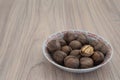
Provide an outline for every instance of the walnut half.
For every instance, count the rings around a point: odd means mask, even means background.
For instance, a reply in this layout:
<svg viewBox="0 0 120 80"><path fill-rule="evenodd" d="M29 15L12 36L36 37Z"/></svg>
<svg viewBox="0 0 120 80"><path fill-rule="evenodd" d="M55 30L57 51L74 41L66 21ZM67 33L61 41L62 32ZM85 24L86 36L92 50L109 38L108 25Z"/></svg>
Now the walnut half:
<svg viewBox="0 0 120 80"><path fill-rule="evenodd" d="M92 55L94 52L94 48L90 45L86 45L82 47L81 50L81 55L84 56L88 57Z"/></svg>

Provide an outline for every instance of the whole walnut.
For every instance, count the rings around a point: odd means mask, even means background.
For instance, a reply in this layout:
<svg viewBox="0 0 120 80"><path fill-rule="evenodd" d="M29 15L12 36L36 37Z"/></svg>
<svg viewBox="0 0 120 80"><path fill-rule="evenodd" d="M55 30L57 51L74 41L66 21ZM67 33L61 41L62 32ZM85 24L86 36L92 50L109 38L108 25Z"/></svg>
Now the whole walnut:
<svg viewBox="0 0 120 80"><path fill-rule="evenodd" d="M101 49L104 44L102 41L98 41L97 45L95 46L94 47L94 48L96 51Z"/></svg>
<svg viewBox="0 0 120 80"><path fill-rule="evenodd" d="M57 51L53 54L53 58L55 61L56 62L59 64L63 65L64 59L67 55L65 52L61 51Z"/></svg>
<svg viewBox="0 0 120 80"><path fill-rule="evenodd" d="M81 57L80 52L80 50L72 50L70 53L70 55L75 56L79 58Z"/></svg>
<svg viewBox="0 0 120 80"><path fill-rule="evenodd" d="M61 46L65 46L67 44L65 40L63 39L59 39L59 41L61 45Z"/></svg>
<svg viewBox="0 0 120 80"><path fill-rule="evenodd" d="M72 32L68 32L64 34L64 40L68 42L68 43L76 39L76 35Z"/></svg>
<svg viewBox="0 0 120 80"><path fill-rule="evenodd" d="M75 49L79 49L83 46L82 45L79 41L75 40L73 41L71 41L69 45L73 50Z"/></svg>
<svg viewBox="0 0 120 80"><path fill-rule="evenodd" d="M100 50L104 55L106 55L108 51L109 51L107 46L105 45L103 45Z"/></svg>
<svg viewBox="0 0 120 80"><path fill-rule="evenodd" d="M57 40L51 40L47 45L48 50L52 53L56 51L61 49L61 46L59 41Z"/></svg>
<svg viewBox="0 0 120 80"><path fill-rule="evenodd" d="M62 51L68 54L72 51L72 48L68 46L63 46L62 49Z"/></svg>
<svg viewBox="0 0 120 80"><path fill-rule="evenodd" d="M99 52L101 51L98 51L94 52L94 54L92 56L93 61L94 59L95 65L96 65L100 64L103 60L104 62L104 57L103 53Z"/></svg>
<svg viewBox="0 0 120 80"><path fill-rule="evenodd" d="M94 48L90 45L86 45L82 47L81 50L81 55L87 57L91 56L94 52Z"/></svg>
<svg viewBox="0 0 120 80"><path fill-rule="evenodd" d="M82 34L79 34L77 40L83 44L85 44L89 41L87 41L87 37L84 33L80 33Z"/></svg>
<svg viewBox="0 0 120 80"><path fill-rule="evenodd" d="M64 60L64 64L66 67L73 68L78 68L79 66L79 59L77 57L73 56L67 56Z"/></svg>
<svg viewBox="0 0 120 80"><path fill-rule="evenodd" d="M90 37L88 37L89 44L94 47L98 44L98 40Z"/></svg>
<svg viewBox="0 0 120 80"><path fill-rule="evenodd" d="M93 67L94 63L92 59L88 57L82 57L80 60L80 67L83 68L88 68Z"/></svg>

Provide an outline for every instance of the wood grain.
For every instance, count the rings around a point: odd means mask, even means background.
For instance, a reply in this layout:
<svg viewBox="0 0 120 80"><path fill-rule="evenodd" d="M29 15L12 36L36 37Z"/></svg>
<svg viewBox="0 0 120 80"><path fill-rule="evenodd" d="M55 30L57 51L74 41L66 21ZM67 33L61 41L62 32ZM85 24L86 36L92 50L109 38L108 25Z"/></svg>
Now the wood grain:
<svg viewBox="0 0 120 80"><path fill-rule="evenodd" d="M0 80L120 80L120 69L119 71L120 66L119 61L120 63L120 54L119 50L120 44L120 0L0 0ZM101 68L93 72L82 74L76 74L63 71L57 68L48 62L44 57L42 53L42 45L44 40L51 34L55 32L64 30L68 30L70 29L84 30L89 31L98 34L102 36L109 41L112 45L114 50L114 54L112 60L108 64Z"/></svg>

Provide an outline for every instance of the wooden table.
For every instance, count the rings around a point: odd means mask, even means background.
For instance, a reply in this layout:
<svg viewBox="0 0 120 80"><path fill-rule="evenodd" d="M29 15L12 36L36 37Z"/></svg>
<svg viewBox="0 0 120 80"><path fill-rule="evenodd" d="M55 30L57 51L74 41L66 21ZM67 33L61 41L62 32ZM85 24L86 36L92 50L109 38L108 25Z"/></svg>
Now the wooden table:
<svg viewBox="0 0 120 80"><path fill-rule="evenodd" d="M120 0L0 0L0 80L120 80L120 51L119 53L120 47ZM44 40L51 34L55 32L64 30L68 30L71 29L84 30L98 34L108 40L112 45L114 50L114 54L112 59L108 64L101 68L95 71L88 73L80 74L76 74L63 71L57 68L50 63L46 60L42 53L42 45Z"/></svg>

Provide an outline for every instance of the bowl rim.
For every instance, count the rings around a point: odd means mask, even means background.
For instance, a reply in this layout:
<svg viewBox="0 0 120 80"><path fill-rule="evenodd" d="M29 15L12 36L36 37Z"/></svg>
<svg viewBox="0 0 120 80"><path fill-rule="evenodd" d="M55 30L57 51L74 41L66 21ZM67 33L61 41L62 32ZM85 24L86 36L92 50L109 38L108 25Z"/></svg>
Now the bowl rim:
<svg viewBox="0 0 120 80"><path fill-rule="evenodd" d="M42 48L44 57L51 63L56 66L63 69L74 71L86 71L92 69L96 69L101 67L108 63L111 59L113 55L113 49L110 43L105 39L101 36L95 33L87 31L81 30L62 30L64 31L60 31L53 33L47 37L45 41L44 40ZM63 66L58 64L50 59L49 58L47 55L49 53L46 53L45 48L46 48L45 45L48 39L54 35L59 34L57 33L68 32L69 31L74 31L72 32L76 31L81 32L90 33L95 35L103 39L103 41L107 43L110 47L111 49L110 53L110 57L102 64L100 64L96 66L90 68L80 69L74 69Z"/></svg>

